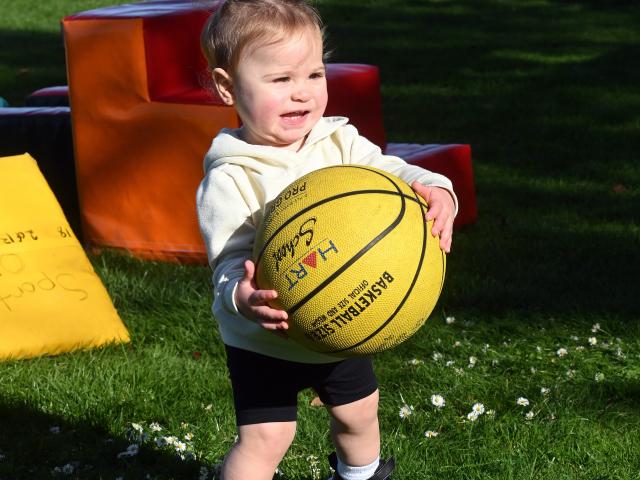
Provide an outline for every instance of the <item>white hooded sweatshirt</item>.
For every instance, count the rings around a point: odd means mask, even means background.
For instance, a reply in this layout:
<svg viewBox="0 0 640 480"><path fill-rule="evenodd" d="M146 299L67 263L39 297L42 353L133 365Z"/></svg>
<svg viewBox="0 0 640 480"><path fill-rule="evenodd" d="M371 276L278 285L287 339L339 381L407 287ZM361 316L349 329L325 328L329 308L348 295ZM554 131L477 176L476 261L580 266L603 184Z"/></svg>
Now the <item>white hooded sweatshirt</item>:
<svg viewBox="0 0 640 480"><path fill-rule="evenodd" d="M325 167L346 164L369 165L394 174L409 184L416 180L424 185L445 188L452 194L457 207L457 201L450 182L446 177L409 164L397 157L382 154L379 147L358 134L357 130L343 117L324 117L314 126L301 149L296 152L269 146L248 144L239 138L239 130L223 129L214 139L204 161L205 176L197 192L197 206L200 229L206 245L210 265L213 271L214 300L212 308L223 342L227 345L282 359L307 363L325 363L339 361L339 358L311 351L292 340L283 339L242 316L238 311L234 298L235 288L244 275L244 261L251 258L256 230L262 221L264 205L274 199L291 182L312 171Z"/></svg>

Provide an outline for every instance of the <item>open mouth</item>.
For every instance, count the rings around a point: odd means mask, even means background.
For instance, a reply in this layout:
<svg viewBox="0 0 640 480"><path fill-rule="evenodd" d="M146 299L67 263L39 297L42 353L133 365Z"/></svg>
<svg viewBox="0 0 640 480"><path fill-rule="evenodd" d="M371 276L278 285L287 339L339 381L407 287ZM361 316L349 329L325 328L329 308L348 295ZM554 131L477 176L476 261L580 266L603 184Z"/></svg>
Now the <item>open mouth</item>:
<svg viewBox="0 0 640 480"><path fill-rule="evenodd" d="M280 116L285 120L293 121L301 119L305 117L309 114L309 113L308 109L304 111L299 111L289 112L282 115Z"/></svg>

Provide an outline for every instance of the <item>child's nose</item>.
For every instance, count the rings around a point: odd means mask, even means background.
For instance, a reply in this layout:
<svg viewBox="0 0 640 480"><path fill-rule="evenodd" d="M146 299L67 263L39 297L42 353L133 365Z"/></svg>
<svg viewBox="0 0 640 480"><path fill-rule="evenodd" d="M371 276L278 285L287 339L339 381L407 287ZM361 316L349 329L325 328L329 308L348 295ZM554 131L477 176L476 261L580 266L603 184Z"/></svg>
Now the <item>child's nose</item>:
<svg viewBox="0 0 640 480"><path fill-rule="evenodd" d="M311 92L309 87L305 83L301 83L296 85L292 94L292 99L296 101L300 101L304 102L309 100L311 97Z"/></svg>

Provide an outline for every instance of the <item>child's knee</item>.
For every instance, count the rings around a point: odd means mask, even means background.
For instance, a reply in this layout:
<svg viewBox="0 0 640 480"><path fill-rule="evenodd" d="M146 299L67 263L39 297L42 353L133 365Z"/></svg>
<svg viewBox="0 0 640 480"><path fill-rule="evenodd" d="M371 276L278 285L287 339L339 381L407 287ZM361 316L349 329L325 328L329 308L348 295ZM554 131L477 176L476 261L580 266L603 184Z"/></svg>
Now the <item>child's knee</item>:
<svg viewBox="0 0 640 480"><path fill-rule="evenodd" d="M294 439L296 428L296 422L273 422L271 423L264 423L241 426L239 430L239 443L244 447L250 448L255 453L261 452L268 455L283 456L286 452Z"/></svg>
<svg viewBox="0 0 640 480"><path fill-rule="evenodd" d="M372 426L377 426L378 420L378 392L377 389L374 393L360 400L344 405L329 408L334 425L341 430L350 431L366 430Z"/></svg>

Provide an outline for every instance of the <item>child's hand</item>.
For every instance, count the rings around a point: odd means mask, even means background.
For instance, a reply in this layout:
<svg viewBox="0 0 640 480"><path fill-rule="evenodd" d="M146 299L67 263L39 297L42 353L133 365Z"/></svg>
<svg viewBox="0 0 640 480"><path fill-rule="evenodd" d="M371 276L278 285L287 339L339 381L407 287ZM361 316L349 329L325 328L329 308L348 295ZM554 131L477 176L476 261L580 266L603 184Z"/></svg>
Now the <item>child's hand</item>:
<svg viewBox="0 0 640 480"><path fill-rule="evenodd" d="M272 308L267 303L277 297L277 292L274 290L262 290L258 289L254 279L255 271L255 264L250 260L246 260L244 265L245 269L245 275L239 282L235 294L235 301L239 311L247 318L259 324L264 328L280 336L287 337L285 330L289 328L287 321L288 316L285 311Z"/></svg>
<svg viewBox="0 0 640 480"><path fill-rule="evenodd" d="M440 248L447 253L451 252L452 234L455 211L455 207L453 197L446 189L438 187L427 187L414 180L411 186L427 203L429 208L426 218L427 221L434 220L431 234L440 236Z"/></svg>

